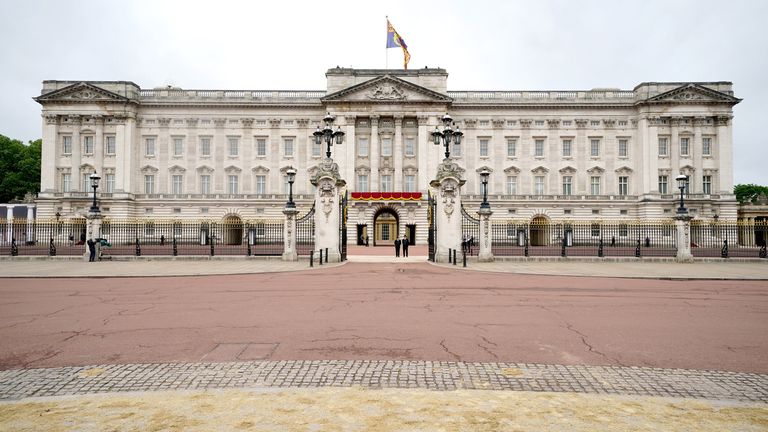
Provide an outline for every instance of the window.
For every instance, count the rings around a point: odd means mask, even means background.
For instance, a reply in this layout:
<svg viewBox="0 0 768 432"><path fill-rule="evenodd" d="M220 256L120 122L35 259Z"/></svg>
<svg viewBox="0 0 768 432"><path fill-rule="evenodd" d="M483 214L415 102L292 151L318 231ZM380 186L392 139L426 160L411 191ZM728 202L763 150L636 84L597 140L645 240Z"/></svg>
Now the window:
<svg viewBox="0 0 768 432"><path fill-rule="evenodd" d="M210 137L201 137L200 140L200 155L206 157L211 155L211 141Z"/></svg>
<svg viewBox="0 0 768 432"><path fill-rule="evenodd" d="M144 178L144 190L145 194L153 194L155 193L154 184L155 176L153 175L145 175Z"/></svg>
<svg viewBox="0 0 768 432"><path fill-rule="evenodd" d="M571 157L572 155L572 140L570 139L564 139L562 142L562 156L565 157Z"/></svg>
<svg viewBox="0 0 768 432"><path fill-rule="evenodd" d="M239 139L235 137L232 137L228 138L228 155L231 156L237 156L239 151Z"/></svg>
<svg viewBox="0 0 768 432"><path fill-rule="evenodd" d="M72 137L68 135L64 135L66 136L62 136L62 153L65 154L71 154L72 152Z"/></svg>
<svg viewBox="0 0 768 432"><path fill-rule="evenodd" d="M534 156L537 157L543 157L544 155L544 140L542 139L536 139L535 141Z"/></svg>
<svg viewBox="0 0 768 432"><path fill-rule="evenodd" d="M628 157L628 140L626 139L619 139L618 142L618 156L624 158Z"/></svg>
<svg viewBox="0 0 768 432"><path fill-rule="evenodd" d="M480 120L479 122L479 126L489 126L489 120Z"/></svg>
<svg viewBox="0 0 768 432"><path fill-rule="evenodd" d="M231 194L237 194L238 192L238 176L236 175L229 175L228 178L228 193Z"/></svg>
<svg viewBox="0 0 768 432"><path fill-rule="evenodd" d="M416 186L415 175L406 175L405 178L405 192L415 192L416 190Z"/></svg>
<svg viewBox="0 0 768 432"><path fill-rule="evenodd" d="M208 214L209 212L209 208L205 207L201 208L200 209L200 213L203 214Z"/></svg>
<svg viewBox="0 0 768 432"><path fill-rule="evenodd" d="M506 191L507 195L517 195L518 191L517 190L517 176L507 176L506 185Z"/></svg>
<svg viewBox="0 0 768 432"><path fill-rule="evenodd" d="M408 138L405 138L405 156L414 156L415 154L415 138L410 137L406 137Z"/></svg>
<svg viewBox="0 0 768 432"><path fill-rule="evenodd" d="M183 181L183 177L182 175L174 174L176 175L172 175L172 193L175 194L180 194L182 193Z"/></svg>
<svg viewBox="0 0 768 432"><path fill-rule="evenodd" d="M591 176L590 187L590 191L591 195L600 195L600 177L598 176Z"/></svg>
<svg viewBox="0 0 768 432"><path fill-rule="evenodd" d="M207 174L203 174L205 175L201 175L200 179L201 183L201 193L206 195L211 193L211 176Z"/></svg>
<svg viewBox="0 0 768 432"><path fill-rule="evenodd" d="M368 138L362 138L362 137L358 139L358 156L363 157L367 157L369 154L369 142Z"/></svg>
<svg viewBox="0 0 768 432"><path fill-rule="evenodd" d="M311 140L312 150L312 157L319 157L321 156L322 148L322 144L317 142L315 142L317 141L313 139Z"/></svg>
<svg viewBox="0 0 768 432"><path fill-rule="evenodd" d="M451 153L453 157L461 157L461 147L460 145L453 142L451 148Z"/></svg>
<svg viewBox="0 0 768 432"><path fill-rule="evenodd" d="M255 193L258 194L265 194L266 192L266 176L264 175L258 175L254 177L256 182L255 185Z"/></svg>
<svg viewBox="0 0 768 432"><path fill-rule="evenodd" d="M482 157L487 157L488 155L489 140L487 139L480 139L479 142L479 155Z"/></svg>
<svg viewBox="0 0 768 432"><path fill-rule="evenodd" d="M537 126L544 126L544 121L542 120L535 120L534 125Z"/></svg>
<svg viewBox="0 0 768 432"><path fill-rule="evenodd" d="M535 176L535 188L534 190L536 195L543 195L544 193L544 176Z"/></svg>
<svg viewBox="0 0 768 432"><path fill-rule="evenodd" d="M668 176L664 175L660 175L658 178L659 193L663 194L667 194L668 192Z"/></svg>
<svg viewBox="0 0 768 432"><path fill-rule="evenodd" d="M154 236L155 232L154 222L146 222L144 226L144 234L147 236Z"/></svg>
<svg viewBox="0 0 768 432"><path fill-rule="evenodd" d="M294 142L293 138L285 138L284 141L284 156L288 157L292 157L294 152Z"/></svg>
<svg viewBox="0 0 768 432"><path fill-rule="evenodd" d="M368 182L368 175L362 174L357 176L357 191L362 192L367 192L369 191Z"/></svg>
<svg viewBox="0 0 768 432"><path fill-rule="evenodd" d="M562 126L567 127L571 126L572 125L572 121L570 120L566 120L562 121Z"/></svg>
<svg viewBox="0 0 768 432"><path fill-rule="evenodd" d="M565 195L572 195L572 176L563 176L562 180L562 190L563 190L562 194Z"/></svg>
<svg viewBox="0 0 768 432"><path fill-rule="evenodd" d="M619 176L618 179L618 194L621 195L628 195L628 176Z"/></svg>
<svg viewBox="0 0 768 432"><path fill-rule="evenodd" d="M259 156L266 156L266 139L264 138L257 138L256 141L256 155Z"/></svg>
<svg viewBox="0 0 768 432"><path fill-rule="evenodd" d="M107 173L105 177L105 192L108 193L113 193L115 189L115 174L111 173Z"/></svg>
<svg viewBox="0 0 768 432"><path fill-rule="evenodd" d="M591 226L591 236L594 237L599 237L600 235L600 224L596 223L592 223Z"/></svg>
<svg viewBox="0 0 768 432"><path fill-rule="evenodd" d="M660 137L658 140L658 152L659 156L668 156L668 138L664 137Z"/></svg>
<svg viewBox="0 0 768 432"><path fill-rule="evenodd" d="M91 188L90 173L85 173L83 174L82 175L82 187L81 191L89 191Z"/></svg>
<svg viewBox="0 0 768 432"><path fill-rule="evenodd" d="M71 174L67 173L63 173L61 177L62 183L62 192L70 192L71 190Z"/></svg>
<svg viewBox="0 0 768 432"><path fill-rule="evenodd" d="M384 156L392 156L392 142L391 138L383 138L381 141L381 155Z"/></svg>
<svg viewBox="0 0 768 432"><path fill-rule="evenodd" d="M145 156L155 156L155 138L146 138L145 141Z"/></svg>
<svg viewBox="0 0 768 432"><path fill-rule="evenodd" d="M516 157L516 146L517 140L515 139L508 139L507 142L507 156L510 157Z"/></svg>
<svg viewBox="0 0 768 432"><path fill-rule="evenodd" d="M600 210L598 209L592 209L592 214L594 215L598 215L600 214Z"/></svg>
<svg viewBox="0 0 768 432"><path fill-rule="evenodd" d="M392 190L392 176L390 175L382 175L381 178L381 192L391 192Z"/></svg>
<svg viewBox="0 0 768 432"><path fill-rule="evenodd" d="M94 137L92 136L84 136L83 139L83 153L88 155L93 154L94 150Z"/></svg>
<svg viewBox="0 0 768 432"><path fill-rule="evenodd" d="M591 139L590 142L590 156L593 157L599 157L600 155L600 140L598 139Z"/></svg>
<svg viewBox="0 0 768 432"><path fill-rule="evenodd" d="M705 194L711 194L712 186L712 176L710 175L704 175L702 179L702 192Z"/></svg>
<svg viewBox="0 0 768 432"><path fill-rule="evenodd" d="M173 140L173 156L182 156L183 152L183 139L180 137L174 137Z"/></svg>
<svg viewBox="0 0 768 432"><path fill-rule="evenodd" d="M116 137L113 135L109 135L105 136L105 154L108 155L114 155L116 152Z"/></svg>
<svg viewBox="0 0 768 432"><path fill-rule="evenodd" d="M686 137L682 137L681 139L680 137L680 155L683 156L688 156L689 154L689 146L690 138Z"/></svg>
<svg viewBox="0 0 768 432"><path fill-rule="evenodd" d="M621 209L620 211L620 215L626 215L628 214L628 210L624 209Z"/></svg>
<svg viewBox="0 0 768 432"><path fill-rule="evenodd" d="M705 156L711 156L712 149L711 142L712 141L710 137L705 137L703 138L702 139L702 155Z"/></svg>

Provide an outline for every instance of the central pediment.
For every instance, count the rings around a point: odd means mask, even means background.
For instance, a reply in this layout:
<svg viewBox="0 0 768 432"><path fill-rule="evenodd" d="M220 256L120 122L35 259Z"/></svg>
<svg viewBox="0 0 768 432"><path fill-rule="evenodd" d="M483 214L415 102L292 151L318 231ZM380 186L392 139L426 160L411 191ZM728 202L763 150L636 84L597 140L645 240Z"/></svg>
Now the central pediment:
<svg viewBox="0 0 768 432"><path fill-rule="evenodd" d="M679 104L715 104L719 103L734 104L740 103L741 99L736 98L728 94L711 89L696 83L690 83L665 92L650 98L642 103L662 104L666 103Z"/></svg>
<svg viewBox="0 0 768 432"><path fill-rule="evenodd" d="M391 75L383 75L353 86L349 87L328 95L322 98L322 102L345 102L368 103L441 103L452 102L451 98L446 95L412 83Z"/></svg>
<svg viewBox="0 0 768 432"><path fill-rule="evenodd" d="M42 95L33 99L39 103L56 102L79 102L83 103L102 102L132 102L129 98L86 82L80 82Z"/></svg>

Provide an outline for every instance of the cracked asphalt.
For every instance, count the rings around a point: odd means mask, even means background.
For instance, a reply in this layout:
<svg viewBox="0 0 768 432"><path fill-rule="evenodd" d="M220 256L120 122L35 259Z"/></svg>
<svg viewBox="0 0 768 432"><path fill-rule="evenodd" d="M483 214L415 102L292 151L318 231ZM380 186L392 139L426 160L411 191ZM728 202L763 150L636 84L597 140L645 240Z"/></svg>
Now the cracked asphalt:
<svg viewBox="0 0 768 432"><path fill-rule="evenodd" d="M555 276L470 272L422 263L350 263L337 267L286 273L158 278L124 278L0 279L0 369L162 362L221 362L267 360L425 360L631 366L720 370L768 373L768 298L766 281L685 281Z"/></svg>

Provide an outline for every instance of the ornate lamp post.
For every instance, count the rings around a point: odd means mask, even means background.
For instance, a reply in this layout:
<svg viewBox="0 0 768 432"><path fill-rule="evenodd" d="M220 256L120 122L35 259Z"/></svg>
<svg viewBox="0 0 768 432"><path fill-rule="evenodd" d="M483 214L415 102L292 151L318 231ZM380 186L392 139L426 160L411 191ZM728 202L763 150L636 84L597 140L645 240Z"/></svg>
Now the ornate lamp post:
<svg viewBox="0 0 768 432"><path fill-rule="evenodd" d="M463 134L458 126L456 126L451 117L447 113L441 118L444 125L442 133L437 126L432 134L435 145L445 145L445 159L450 159L450 146L453 141L458 145L460 145ZM455 130L452 128L455 127Z"/></svg>
<svg viewBox="0 0 768 432"><path fill-rule="evenodd" d="M315 144L321 145L324 140L327 145L326 157L330 159L331 157L331 146L335 143L337 145L343 144L344 133L339 126L335 132L332 127L335 120L335 116L332 116L329 112L323 119L325 125L322 130L318 124L317 130L313 134L315 138Z"/></svg>
<svg viewBox="0 0 768 432"><path fill-rule="evenodd" d="M100 210L97 204L96 191L99 185L99 180L100 182L101 177L97 175L96 170L90 175L91 185L93 189L93 202L89 212L96 213L100 213Z"/></svg>
<svg viewBox="0 0 768 432"><path fill-rule="evenodd" d="M490 173L489 169L482 169L480 173L482 183L483 193L483 200L480 206L480 210L490 210L490 205L487 199L488 191L488 181Z"/></svg>
<svg viewBox="0 0 768 432"><path fill-rule="evenodd" d="M285 171L288 177L289 189L289 198L286 204L286 208L291 209L297 208L293 199L293 185L297 171L295 168L289 166Z"/></svg>
<svg viewBox="0 0 768 432"><path fill-rule="evenodd" d="M688 177L682 174L675 177L678 184L678 188L680 189L680 205L677 211L677 215L684 215L688 214L688 212L684 205L684 192L687 187L688 183Z"/></svg>

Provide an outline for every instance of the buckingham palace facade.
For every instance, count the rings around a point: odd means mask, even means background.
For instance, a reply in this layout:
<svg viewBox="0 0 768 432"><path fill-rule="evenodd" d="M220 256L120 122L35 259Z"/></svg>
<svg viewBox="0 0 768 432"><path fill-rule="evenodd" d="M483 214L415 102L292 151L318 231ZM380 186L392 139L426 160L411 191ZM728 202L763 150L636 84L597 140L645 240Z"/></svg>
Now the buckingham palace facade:
<svg viewBox="0 0 768 432"><path fill-rule="evenodd" d="M45 81L37 101L42 105L43 151L37 218L82 217L89 211L91 193L88 176L95 171L103 178L98 194L104 216L116 218L248 219L281 218L288 191L286 170L291 166L298 171L293 193L302 212L311 206L314 192L309 177L327 149L314 143L313 133L328 112L345 134L344 142L331 149L352 197L348 211L351 243L362 230L383 241L375 227L378 221L415 238L416 243L426 243L426 193L443 156L443 148L433 145L431 134L447 112L465 135L461 145L451 149L451 157L465 169L464 206L475 212L481 200L480 169L491 170L488 193L495 219L559 220L663 219L674 215L678 194L675 177L684 173L689 179L686 203L695 218L737 219L737 204L733 194L733 106L738 103L730 82L643 82L631 90L605 89L562 91L449 91L445 69L396 70L335 68L327 70L327 89L318 91L188 90L172 87L145 89L127 81Z"/></svg>

